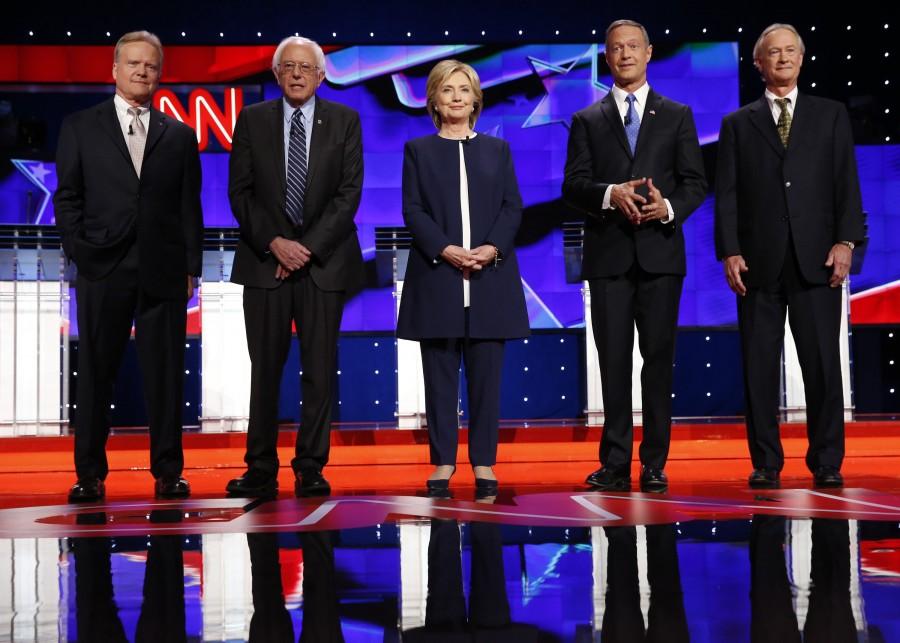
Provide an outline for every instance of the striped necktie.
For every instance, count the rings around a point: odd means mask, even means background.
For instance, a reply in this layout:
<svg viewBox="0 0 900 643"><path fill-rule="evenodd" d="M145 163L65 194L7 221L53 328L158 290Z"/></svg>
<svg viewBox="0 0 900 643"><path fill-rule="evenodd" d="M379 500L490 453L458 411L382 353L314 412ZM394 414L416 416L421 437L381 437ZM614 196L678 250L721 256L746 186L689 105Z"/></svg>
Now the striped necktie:
<svg viewBox="0 0 900 643"><path fill-rule="evenodd" d="M788 145L792 121L792 117L788 108L791 102L789 98L777 98L773 100L780 109L780 114L776 126L780 139L786 149Z"/></svg>
<svg viewBox="0 0 900 643"><path fill-rule="evenodd" d="M303 223L304 200L307 176L307 161L306 134L301 109L296 109L292 115L289 142L286 195L285 200L285 210L288 217L295 226L300 227Z"/></svg>

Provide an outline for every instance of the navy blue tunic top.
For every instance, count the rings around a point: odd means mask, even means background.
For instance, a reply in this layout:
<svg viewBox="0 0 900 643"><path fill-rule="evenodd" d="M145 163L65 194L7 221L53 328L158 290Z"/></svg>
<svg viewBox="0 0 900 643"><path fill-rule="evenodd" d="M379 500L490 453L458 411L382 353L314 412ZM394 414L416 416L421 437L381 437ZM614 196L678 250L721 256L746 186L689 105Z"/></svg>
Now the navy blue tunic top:
<svg viewBox="0 0 900 643"><path fill-rule="evenodd" d="M440 258L441 251L449 245L463 246L460 194L459 141L432 135L408 141L405 146L402 183L404 220L413 238L400 305L397 335L406 339L466 337L462 272ZM502 259L497 266L490 264L470 275L469 337L484 339L507 339L529 336L529 327L524 295L514 247L514 239L521 220L521 200L508 144L501 139L479 134L463 145L468 188L471 248L490 243L499 249Z"/></svg>

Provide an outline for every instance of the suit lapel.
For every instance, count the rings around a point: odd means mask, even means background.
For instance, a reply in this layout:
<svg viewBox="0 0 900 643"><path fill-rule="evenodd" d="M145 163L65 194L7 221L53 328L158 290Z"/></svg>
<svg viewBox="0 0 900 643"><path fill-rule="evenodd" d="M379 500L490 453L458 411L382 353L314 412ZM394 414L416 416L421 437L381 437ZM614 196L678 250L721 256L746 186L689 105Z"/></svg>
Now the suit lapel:
<svg viewBox="0 0 900 643"><path fill-rule="evenodd" d="M792 119L787 150L789 151L804 145L807 139L808 133L812 130L809 125L814 113L811 109L809 103L809 97L798 94L792 115Z"/></svg>
<svg viewBox="0 0 900 643"><path fill-rule="evenodd" d="M647 93L647 102L644 107L644 111L639 130L634 156L640 158L641 152L653 139L653 133L656 127L657 115L657 110L659 110L662 102L660 96L651 90Z"/></svg>
<svg viewBox="0 0 900 643"><path fill-rule="evenodd" d="M98 105L97 110L98 120L102 130L108 135L129 164L133 169L133 165L115 108L114 101L111 99Z"/></svg>
<svg viewBox="0 0 900 643"><path fill-rule="evenodd" d="M168 118L160 111L151 108L150 112L149 127L147 135L147 141L144 153L144 159L145 161L163 135L168 126L167 122Z"/></svg>
<svg viewBox="0 0 900 643"><path fill-rule="evenodd" d="M314 183L314 178L319 165L318 161L322 156L322 152L324 145L325 138L324 128L328 127L328 102L316 96L315 108L312 121L312 130L310 148L307 161L308 169L308 174L306 186L307 194Z"/></svg>
<svg viewBox="0 0 900 643"><path fill-rule="evenodd" d="M286 165L284 145L284 116L283 97L273 101L270 117L271 136L275 150L276 172L281 194L285 193L286 189Z"/></svg>
<svg viewBox="0 0 900 643"><path fill-rule="evenodd" d="M785 149L778 134L777 128L767 101L764 95L755 103L750 107L750 118L755 127L759 130L763 137L780 157L784 157Z"/></svg>
<svg viewBox="0 0 900 643"><path fill-rule="evenodd" d="M601 100L601 106L602 112L609 122L609 125L621 145L630 158L634 158L633 157L624 128L623 121L616 104L611 91Z"/></svg>

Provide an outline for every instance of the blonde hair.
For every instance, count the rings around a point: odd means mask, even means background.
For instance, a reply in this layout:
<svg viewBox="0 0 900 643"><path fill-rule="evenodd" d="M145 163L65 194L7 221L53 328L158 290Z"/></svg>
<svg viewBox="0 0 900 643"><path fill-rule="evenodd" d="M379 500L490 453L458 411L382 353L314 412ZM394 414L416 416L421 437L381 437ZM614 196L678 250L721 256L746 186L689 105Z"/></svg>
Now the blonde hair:
<svg viewBox="0 0 900 643"><path fill-rule="evenodd" d="M145 42L151 45L157 50L159 57L159 63L161 68L163 63L163 50L161 42L158 36L145 30L129 32L121 36L115 45L114 56L114 62L118 63L120 52L124 45L136 42Z"/></svg>
<svg viewBox="0 0 900 643"><path fill-rule="evenodd" d="M468 78L474 95L473 110L469 117L469 126L473 128L481 113L483 106L483 95L478 74L470 65L456 60L449 59L438 62L428 75L426 94L426 108L436 128L440 129L442 124L441 117L436 108L436 98L440 89L454 73L461 72Z"/></svg>

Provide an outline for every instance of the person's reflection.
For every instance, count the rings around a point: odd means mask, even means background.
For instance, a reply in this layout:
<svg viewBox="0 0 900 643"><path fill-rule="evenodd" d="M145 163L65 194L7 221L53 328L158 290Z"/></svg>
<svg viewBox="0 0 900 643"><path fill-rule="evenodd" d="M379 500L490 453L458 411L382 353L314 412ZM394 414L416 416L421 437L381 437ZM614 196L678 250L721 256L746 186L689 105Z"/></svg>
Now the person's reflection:
<svg viewBox="0 0 900 643"><path fill-rule="evenodd" d="M77 636L77 641L101 641L114 643L127 641L114 599L110 557L111 539L100 537L95 538L70 538L70 548L74 558L75 576Z"/></svg>
<svg viewBox="0 0 900 643"><path fill-rule="evenodd" d="M340 621L333 545L334 531L316 532L300 532L300 539L303 555L303 598L302 629L299 639L300 643L344 643ZM294 637L293 625L289 614L285 607L279 558L278 537L276 533L248 533L247 537L250 553L254 612L251 619L249 641L254 642L292 642Z"/></svg>
<svg viewBox="0 0 900 643"><path fill-rule="evenodd" d="M850 597L850 547L848 521L813 519L811 527L811 571L809 601L803 631L805 641L855 642L857 638ZM787 641L801 641L798 621L794 609L793 596L786 565L785 544L788 520L781 516L755 515L751 529L750 553L751 571L751 642Z"/></svg>
<svg viewBox="0 0 900 643"><path fill-rule="evenodd" d="M471 582L468 617L463 587L459 523L454 520L432 519L428 552L428 591L426 602L425 626L404 632L403 639L410 642L447 643L458 641L529 643L537 640L537 627L511 622L502 555L502 538L499 525L477 522L469 523L471 547Z"/></svg>
<svg viewBox="0 0 900 643"><path fill-rule="evenodd" d="M674 525L646 525L647 573L650 595L646 630L642 612L639 582L637 532L636 527L603 527L608 540L606 603L602 622L601 641L610 643L644 641L652 642L663 641L676 643L690 640L681 586Z"/></svg>
<svg viewBox="0 0 900 643"><path fill-rule="evenodd" d="M186 641L182 541L180 536L150 536L143 588L143 600L134 640L141 642ZM111 568L111 538L71 538L75 569L77 634L79 641L119 642L127 640L115 601ZM97 524L105 523L105 518L99 519ZM89 519L83 519L78 522L84 524Z"/></svg>

